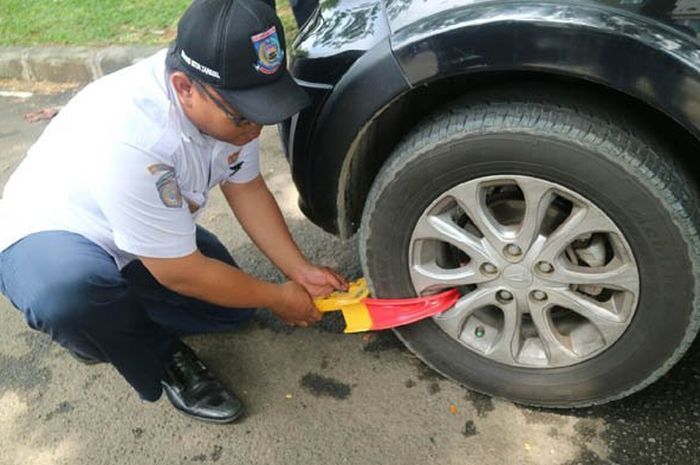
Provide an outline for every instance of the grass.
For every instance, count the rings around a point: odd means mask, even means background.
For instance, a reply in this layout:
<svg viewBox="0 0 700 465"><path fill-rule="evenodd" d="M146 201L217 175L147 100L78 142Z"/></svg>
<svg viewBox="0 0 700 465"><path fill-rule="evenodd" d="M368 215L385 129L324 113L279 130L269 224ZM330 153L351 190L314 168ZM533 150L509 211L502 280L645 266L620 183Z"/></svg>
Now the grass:
<svg viewBox="0 0 700 465"><path fill-rule="evenodd" d="M190 3L190 0L0 0L0 45L72 45L99 46L117 44L166 44L175 37L177 22ZM296 33L296 26L288 0L277 0L277 9L289 40Z"/></svg>

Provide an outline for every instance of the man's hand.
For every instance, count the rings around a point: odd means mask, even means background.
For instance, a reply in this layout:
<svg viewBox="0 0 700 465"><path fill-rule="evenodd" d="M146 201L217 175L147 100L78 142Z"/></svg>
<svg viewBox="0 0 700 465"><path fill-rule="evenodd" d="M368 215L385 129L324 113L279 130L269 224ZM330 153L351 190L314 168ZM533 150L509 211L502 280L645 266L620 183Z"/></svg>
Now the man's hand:
<svg viewBox="0 0 700 465"><path fill-rule="evenodd" d="M301 285L313 297L326 297L335 290L342 290L344 291L348 289L348 283L345 278L333 270L327 267L322 267L308 264L289 276L290 279Z"/></svg>
<svg viewBox="0 0 700 465"><path fill-rule="evenodd" d="M273 313L288 324L306 327L311 323L318 321L322 318L322 315L315 306L312 299L304 288L292 280L280 285L281 291L278 303L272 307Z"/></svg>
<svg viewBox="0 0 700 465"><path fill-rule="evenodd" d="M262 176L244 184L228 183L222 184L222 191L236 216L247 233L264 254L291 280L301 284L312 297L326 296L336 289L347 290L347 283L344 278L328 268L314 266L307 261L292 238L277 204L262 178Z"/></svg>

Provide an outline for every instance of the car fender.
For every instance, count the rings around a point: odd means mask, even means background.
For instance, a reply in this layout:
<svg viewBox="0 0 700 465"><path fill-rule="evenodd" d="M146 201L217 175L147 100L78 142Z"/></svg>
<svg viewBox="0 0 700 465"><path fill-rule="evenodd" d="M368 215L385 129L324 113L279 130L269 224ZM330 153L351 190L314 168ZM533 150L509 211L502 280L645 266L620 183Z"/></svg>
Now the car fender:
<svg viewBox="0 0 700 465"><path fill-rule="evenodd" d="M623 10L594 3L506 1L471 4L438 12L401 27L356 60L335 86L325 102L315 123L307 153L294 156L295 178L302 194L305 212L327 231L349 237L357 226L347 222L349 179L358 168L352 165L353 153L361 149L363 135L377 117L396 100L411 89L454 76L493 72L524 72L554 75L592 82L631 96L664 113L700 140L700 43L684 32L670 25Z"/></svg>
<svg viewBox="0 0 700 465"><path fill-rule="evenodd" d="M412 86L420 86L450 76L489 71L518 71L547 73L591 81L631 96L666 114L697 137L700 136L700 42L674 26L620 9L589 2L492 2L450 9L421 19L403 27L392 35L392 43L396 56Z"/></svg>
<svg viewBox="0 0 700 465"><path fill-rule="evenodd" d="M293 165L294 176L303 198L308 199L302 208L329 232L338 232L337 219L339 206L344 204L338 182L353 144L374 116L380 113L383 107L408 90L410 86L392 52L388 38L386 38L356 60L336 85L324 104L316 121L310 140L308 152L304 154L295 154Z"/></svg>

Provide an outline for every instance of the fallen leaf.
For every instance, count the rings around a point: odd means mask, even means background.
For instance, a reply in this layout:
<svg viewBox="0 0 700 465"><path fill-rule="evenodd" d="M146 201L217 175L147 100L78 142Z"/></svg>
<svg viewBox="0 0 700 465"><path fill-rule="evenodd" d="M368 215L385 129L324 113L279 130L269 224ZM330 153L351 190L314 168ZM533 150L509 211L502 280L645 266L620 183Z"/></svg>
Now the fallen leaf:
<svg viewBox="0 0 700 465"><path fill-rule="evenodd" d="M50 120L57 115L61 108L45 108L40 110L27 113L25 116L25 120L30 123L33 123L44 120Z"/></svg>
<svg viewBox="0 0 700 465"><path fill-rule="evenodd" d="M524 443L524 446L525 450L530 451L532 448L532 446L528 443Z"/></svg>

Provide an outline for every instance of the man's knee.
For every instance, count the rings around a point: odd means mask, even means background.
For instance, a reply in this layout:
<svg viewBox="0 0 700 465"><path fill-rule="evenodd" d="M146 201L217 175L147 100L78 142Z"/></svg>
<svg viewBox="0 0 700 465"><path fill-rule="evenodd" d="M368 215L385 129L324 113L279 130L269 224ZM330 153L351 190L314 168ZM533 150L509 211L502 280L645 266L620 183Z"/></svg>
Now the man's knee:
<svg viewBox="0 0 700 465"><path fill-rule="evenodd" d="M108 313L110 308L121 301L128 298L127 286L117 273L113 276L92 272L88 270L66 270L66 272L37 288L33 294L25 310L25 314L28 324L35 329L51 333L58 331L81 331L91 327L108 325L113 320Z"/></svg>

